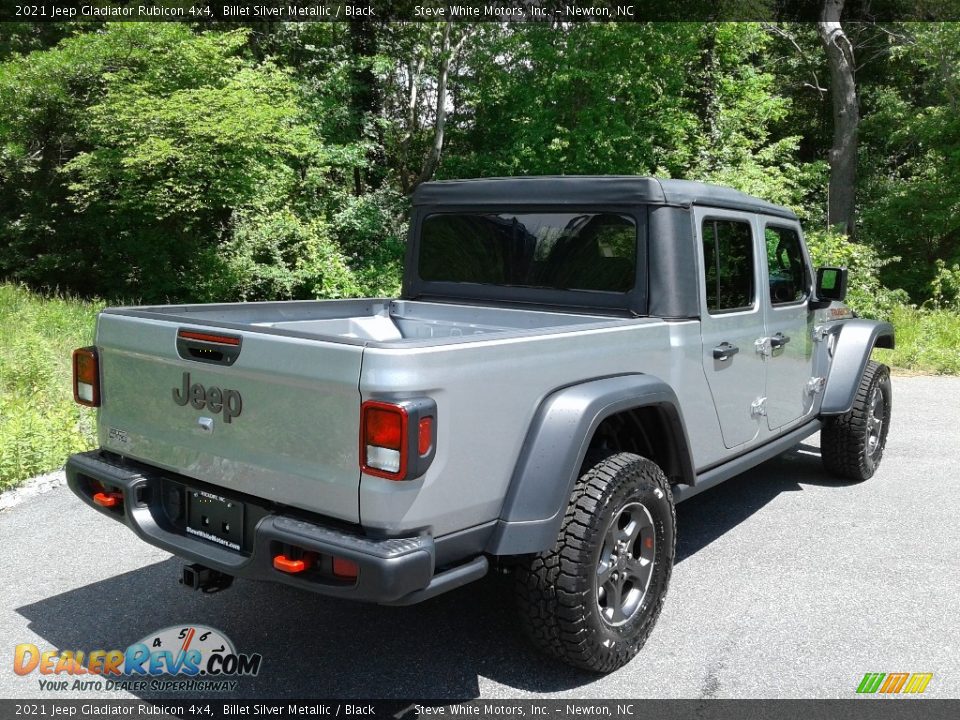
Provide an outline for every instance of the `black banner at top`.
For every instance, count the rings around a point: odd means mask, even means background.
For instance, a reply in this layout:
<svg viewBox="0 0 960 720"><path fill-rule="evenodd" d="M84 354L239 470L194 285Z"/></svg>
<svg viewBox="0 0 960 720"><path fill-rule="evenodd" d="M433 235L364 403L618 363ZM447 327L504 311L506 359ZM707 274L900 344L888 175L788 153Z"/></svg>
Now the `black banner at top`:
<svg viewBox="0 0 960 720"><path fill-rule="evenodd" d="M606 0L352 0L347 2L327 0L5 0L0 5L0 21L39 22L127 21L148 22L357 22L373 21L438 22L530 22L558 25L577 22L720 21L820 21L827 0L625 0L618 2ZM943 21L960 20L960 0L845 0L841 18L846 22Z"/></svg>
<svg viewBox="0 0 960 720"><path fill-rule="evenodd" d="M448 720L465 717L477 720L500 720L504 718L530 720L572 720L586 717L600 717L615 720L741 720L836 720L953 720L960 711L960 701L954 699L878 700L691 700L617 700L544 699L488 700L402 700L282 699L266 700L207 698L183 699L52 700L48 698L36 700L0 700L0 712L4 718L30 718L34 720L96 720L103 718L155 719L242 720L253 717L307 720L361 720L369 718L388 720Z"/></svg>

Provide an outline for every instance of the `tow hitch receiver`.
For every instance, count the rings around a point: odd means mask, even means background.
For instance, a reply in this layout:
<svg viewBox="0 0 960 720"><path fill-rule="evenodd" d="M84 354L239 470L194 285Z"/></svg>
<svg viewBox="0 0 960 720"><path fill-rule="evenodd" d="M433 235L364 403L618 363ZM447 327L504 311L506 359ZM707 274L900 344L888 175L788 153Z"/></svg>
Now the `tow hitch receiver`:
<svg viewBox="0 0 960 720"><path fill-rule="evenodd" d="M179 583L187 588L195 590L199 589L206 593L214 593L229 588L233 581L233 576L221 572L195 563L183 567Z"/></svg>

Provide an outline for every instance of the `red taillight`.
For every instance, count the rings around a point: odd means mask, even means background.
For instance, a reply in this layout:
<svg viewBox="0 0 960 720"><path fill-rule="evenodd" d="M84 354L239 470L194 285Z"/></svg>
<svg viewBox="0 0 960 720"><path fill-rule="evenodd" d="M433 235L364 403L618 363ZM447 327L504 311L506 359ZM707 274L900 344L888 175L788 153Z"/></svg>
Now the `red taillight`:
<svg viewBox="0 0 960 720"><path fill-rule="evenodd" d="M423 476L432 462L436 453L437 405L432 399L424 397L402 399L392 403L373 400L362 402L360 418L360 466L364 473L396 481L416 479Z"/></svg>
<svg viewBox="0 0 960 720"><path fill-rule="evenodd" d="M362 470L369 474L390 479L403 479L406 473L408 441L407 433L408 415L403 407L375 401L366 401L361 407L361 436L360 449Z"/></svg>
<svg viewBox="0 0 960 720"><path fill-rule="evenodd" d="M403 438L406 414L401 408L391 406L383 407L372 407L368 406L365 419L365 432L367 444L399 451L403 444Z"/></svg>
<svg viewBox="0 0 960 720"><path fill-rule="evenodd" d="M87 347L75 350L73 354L73 382L74 398L77 403L90 407L100 407L100 388L98 355L95 347Z"/></svg>

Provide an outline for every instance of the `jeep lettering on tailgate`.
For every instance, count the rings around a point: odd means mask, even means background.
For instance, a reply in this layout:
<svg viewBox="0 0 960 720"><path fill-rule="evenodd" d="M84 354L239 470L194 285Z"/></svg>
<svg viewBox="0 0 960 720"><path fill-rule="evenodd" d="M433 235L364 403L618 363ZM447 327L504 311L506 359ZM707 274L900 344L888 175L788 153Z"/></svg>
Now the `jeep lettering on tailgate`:
<svg viewBox="0 0 960 720"><path fill-rule="evenodd" d="M238 391L213 386L206 388L200 383L190 384L190 372L184 372L182 376L182 388L172 388L173 401L178 405L185 406L188 402L197 410L207 409L214 414L222 412L225 423L231 423L232 419L240 415L242 410L242 397Z"/></svg>

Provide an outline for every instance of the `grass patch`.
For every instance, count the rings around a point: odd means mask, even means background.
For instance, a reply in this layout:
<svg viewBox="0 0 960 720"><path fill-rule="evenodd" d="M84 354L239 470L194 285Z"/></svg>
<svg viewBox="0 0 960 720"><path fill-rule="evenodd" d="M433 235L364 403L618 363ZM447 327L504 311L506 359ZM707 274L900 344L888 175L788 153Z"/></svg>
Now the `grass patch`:
<svg viewBox="0 0 960 720"><path fill-rule="evenodd" d="M71 356L73 348L92 344L95 317L102 304L65 297L44 297L17 285L0 283L0 490L5 490L33 476L62 466L68 454L92 448L95 443L95 411L78 406L73 402L71 379Z"/></svg>
<svg viewBox="0 0 960 720"><path fill-rule="evenodd" d="M893 367L926 374L960 374L960 313L944 310L922 310L905 306L893 308L890 320L894 326L896 335L896 350L875 350L874 358Z"/></svg>

